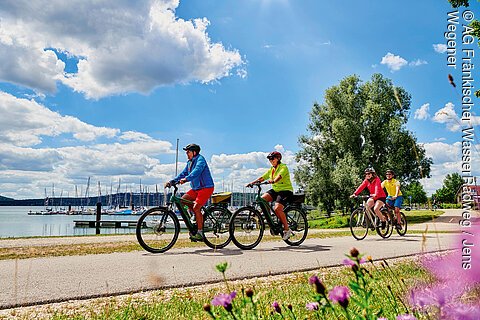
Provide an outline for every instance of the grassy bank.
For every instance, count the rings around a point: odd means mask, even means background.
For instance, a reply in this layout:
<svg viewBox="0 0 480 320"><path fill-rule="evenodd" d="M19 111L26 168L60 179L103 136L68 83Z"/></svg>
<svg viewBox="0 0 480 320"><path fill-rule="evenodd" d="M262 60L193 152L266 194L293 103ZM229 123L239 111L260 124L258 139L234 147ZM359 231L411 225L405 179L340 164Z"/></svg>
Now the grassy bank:
<svg viewBox="0 0 480 320"><path fill-rule="evenodd" d="M313 301L315 293L308 284L308 279L312 274L317 274L325 284L328 290L338 285L346 285L352 278L352 272L350 267L323 268L313 272L299 273L283 276L261 278L183 289L152 291L152 292L119 297L104 298L78 302L70 302L48 306L31 307L9 311L8 318L29 319L34 315L36 319L55 319L59 320L68 319L212 319L203 309L203 305L210 302L218 293L237 291L237 297L233 302L234 307L239 304L246 289L253 289L255 306L258 315L265 319L294 319L292 313L286 308L289 304L297 319L316 319L312 312L306 309L306 303ZM409 289L422 282L428 282L432 280L431 276L420 266L415 258L404 258L388 262L392 270L382 267L380 263L368 264L367 268L375 279L372 283L371 288L376 299L372 301L372 308L377 311L383 308L383 314L390 319L399 312L403 312L400 300L406 301L405 297ZM398 295L398 308L396 311L385 291L388 284ZM212 307L213 313L218 316L225 314L221 319L230 319L222 307ZM274 301L278 302L283 311L282 317L278 314L272 314L273 309L271 305ZM228 279L228 269L226 275Z"/></svg>
<svg viewBox="0 0 480 320"><path fill-rule="evenodd" d="M308 219L310 228L315 228L329 229L340 228L344 228L348 227L349 219L349 214L341 215L341 214L330 217L324 217L324 213L322 213L317 210L314 210L309 213ZM426 222L430 221L434 219L444 213L444 211L436 210L437 211L427 210L413 210L411 211L402 211L406 215L408 224L414 224Z"/></svg>

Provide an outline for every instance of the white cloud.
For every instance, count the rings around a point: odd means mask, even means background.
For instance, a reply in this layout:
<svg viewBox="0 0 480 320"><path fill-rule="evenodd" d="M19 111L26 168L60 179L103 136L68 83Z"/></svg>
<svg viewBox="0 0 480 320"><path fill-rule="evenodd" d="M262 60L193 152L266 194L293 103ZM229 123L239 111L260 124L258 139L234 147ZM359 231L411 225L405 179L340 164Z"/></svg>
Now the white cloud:
<svg viewBox="0 0 480 320"><path fill-rule="evenodd" d="M429 118L430 114L428 113L430 104L428 103L427 103L423 105L418 109L414 112L414 119L425 120Z"/></svg>
<svg viewBox="0 0 480 320"><path fill-rule="evenodd" d="M417 67L423 65L428 64L428 62L424 60L420 59L412 60L414 61L409 62L405 59L397 55L395 55L389 52L383 57L382 58L380 63L386 65L390 70L392 72L400 70L404 66L408 65L411 67Z"/></svg>
<svg viewBox="0 0 480 320"><path fill-rule="evenodd" d="M83 122L76 118L69 116L63 116L49 109L33 100L28 100L15 97L7 93L0 91L0 123L0 139L4 142L9 142L18 146L31 146L40 144L44 136L55 137L64 134L72 134L74 138L83 141L92 141L99 137L105 137L112 138L120 131L117 129L102 127L96 127Z"/></svg>
<svg viewBox="0 0 480 320"><path fill-rule="evenodd" d="M443 44L433 44L433 46L434 50L438 53L445 53L447 50L447 45Z"/></svg>
<svg viewBox="0 0 480 320"><path fill-rule="evenodd" d="M397 56L389 52L382 59L380 63L386 65L392 72L400 70L402 67L408 64L407 60L406 60L399 56Z"/></svg>
<svg viewBox="0 0 480 320"><path fill-rule="evenodd" d="M453 132L460 131L461 129L461 123L459 118L454 109L454 104L450 102L448 102L445 106L445 107L441 109L436 112L433 118L433 121L439 123L446 124L448 130Z"/></svg>
<svg viewBox="0 0 480 320"><path fill-rule="evenodd" d="M424 65L429 63L428 62L424 60L418 59L415 60L410 62L409 61L409 65L413 67Z"/></svg>
<svg viewBox="0 0 480 320"><path fill-rule="evenodd" d="M212 42L207 33L207 28L210 22L204 17L187 21L174 15L180 1L155 0L134 2L128 1L105 2L76 0L66 2L61 0L25 1L20 0L1 5L2 27L0 31L0 55L2 62L0 69L0 79L27 87L37 91L55 92L56 81L60 81L78 92L84 93L87 98L101 98L106 96L134 92L147 94L159 86L177 84L183 84L196 81L206 83L230 76L235 68L240 76L245 76L244 61L237 50L225 48L222 43ZM64 64L49 47L78 60L78 73L64 74Z"/></svg>

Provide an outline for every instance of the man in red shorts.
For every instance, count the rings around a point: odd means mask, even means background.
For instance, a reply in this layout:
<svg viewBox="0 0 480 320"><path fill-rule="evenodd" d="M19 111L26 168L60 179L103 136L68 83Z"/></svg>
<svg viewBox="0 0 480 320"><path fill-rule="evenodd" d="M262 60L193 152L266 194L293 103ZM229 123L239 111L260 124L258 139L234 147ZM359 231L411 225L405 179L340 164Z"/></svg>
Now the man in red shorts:
<svg viewBox="0 0 480 320"><path fill-rule="evenodd" d="M188 192L184 194L182 198L194 202L192 203L187 203L190 210L194 212L198 228L198 232L189 238L193 241L203 241L203 217L201 211L201 207L206 204L206 203L213 193L214 189L214 183L209 168L205 159L200 153L200 146L194 144L190 144L183 148L186 152L188 160L186 167L176 178L166 183L166 187L173 183L173 182L183 184L190 181L191 188Z"/></svg>

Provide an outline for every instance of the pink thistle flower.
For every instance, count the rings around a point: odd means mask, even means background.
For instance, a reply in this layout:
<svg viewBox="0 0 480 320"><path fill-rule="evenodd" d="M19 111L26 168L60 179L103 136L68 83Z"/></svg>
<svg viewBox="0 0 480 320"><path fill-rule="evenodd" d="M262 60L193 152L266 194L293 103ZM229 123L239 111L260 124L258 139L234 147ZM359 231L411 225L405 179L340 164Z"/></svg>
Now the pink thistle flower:
<svg viewBox="0 0 480 320"><path fill-rule="evenodd" d="M401 315L398 315L396 318L396 320L416 320L418 319L414 316L410 314L405 314Z"/></svg>
<svg viewBox="0 0 480 320"><path fill-rule="evenodd" d="M316 291L318 293L324 295L326 289L324 285L318 277L319 276L314 275L309 278L309 284L314 285L315 285Z"/></svg>
<svg viewBox="0 0 480 320"><path fill-rule="evenodd" d="M331 301L335 303L339 303L344 309L348 306L350 294L348 287L344 286L336 286L329 292L328 297Z"/></svg>
<svg viewBox="0 0 480 320"><path fill-rule="evenodd" d="M319 303L317 302L311 302L306 304L306 309L311 311L315 311L319 310Z"/></svg>
<svg viewBox="0 0 480 320"><path fill-rule="evenodd" d="M236 296L236 291L234 291L229 294L220 294L214 297L214 299L212 299L211 304L214 306L222 306L229 311L231 310L232 306L232 301Z"/></svg>
<svg viewBox="0 0 480 320"><path fill-rule="evenodd" d="M282 313L281 310L281 308L278 302L276 301L275 300L272 304L272 306L275 311L276 312L280 314Z"/></svg>
<svg viewBox="0 0 480 320"><path fill-rule="evenodd" d="M343 260L343 265L348 266L352 266L356 265L356 262L350 259L347 258Z"/></svg>

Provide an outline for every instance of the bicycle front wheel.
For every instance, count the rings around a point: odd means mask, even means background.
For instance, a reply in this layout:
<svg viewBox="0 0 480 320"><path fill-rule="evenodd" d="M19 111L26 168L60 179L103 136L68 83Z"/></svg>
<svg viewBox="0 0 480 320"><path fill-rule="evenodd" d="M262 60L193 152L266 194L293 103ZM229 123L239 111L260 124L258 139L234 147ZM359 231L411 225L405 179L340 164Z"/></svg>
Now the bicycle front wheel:
<svg viewBox="0 0 480 320"><path fill-rule="evenodd" d="M349 225L350 230L353 237L357 240L363 240L366 236L368 233L368 220L367 222L368 217L366 216L365 212L362 208L358 208L352 212L350 216Z"/></svg>
<svg viewBox="0 0 480 320"><path fill-rule="evenodd" d="M288 244L292 246L297 246L304 242L307 236L308 230L308 225L307 218L305 213L302 209L295 207L291 207L286 209L285 213L289 227L292 230L293 234L290 238L284 241Z"/></svg>
<svg viewBox="0 0 480 320"><path fill-rule="evenodd" d="M212 208L212 207L208 209L208 213L204 217L204 224L203 228L205 244L211 248L216 249L223 248L230 243L231 239L229 232L229 221L231 216L231 212L227 209L218 207Z"/></svg>
<svg viewBox="0 0 480 320"><path fill-rule="evenodd" d="M238 248L245 250L253 249L255 247L259 244L263 236L265 225L261 215L257 210L249 207L245 207L237 210L231 217L229 228L231 239Z"/></svg>
<svg viewBox="0 0 480 320"><path fill-rule="evenodd" d="M396 228L397 233L401 236L404 236L406 234L407 230L407 220L405 214L402 212L400 212L401 217L401 221L400 228Z"/></svg>
<svg viewBox="0 0 480 320"><path fill-rule="evenodd" d="M146 251L153 253L161 253L170 249L175 243L177 241L180 230L179 220L173 212L165 208L156 207L148 210L142 214L137 223L136 230L136 236L139 243Z"/></svg>

